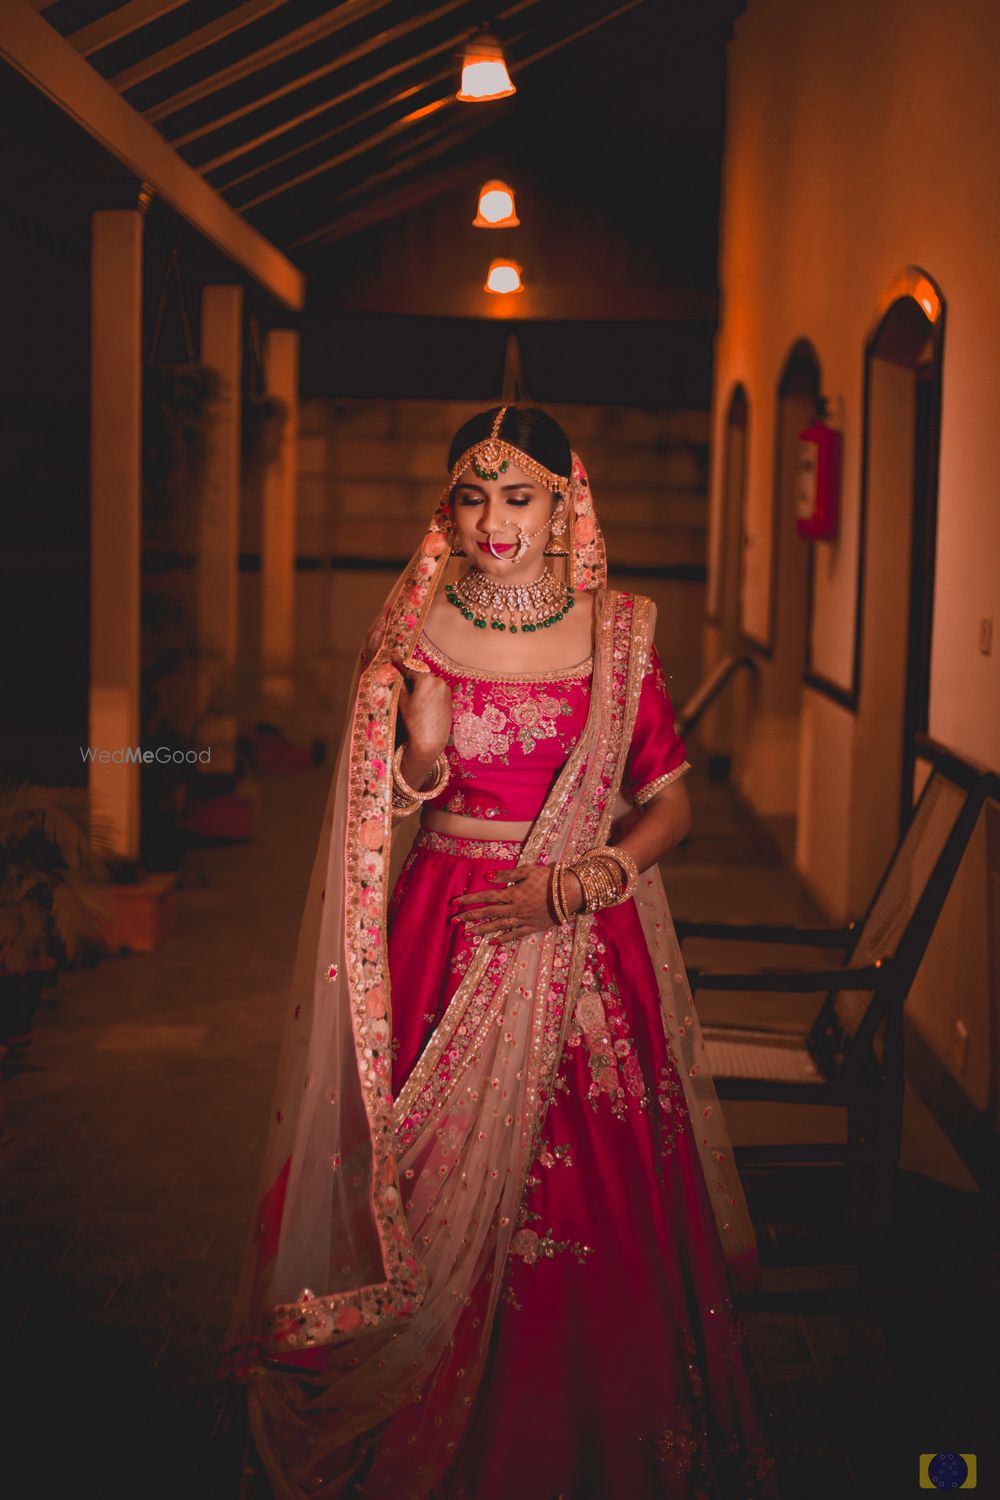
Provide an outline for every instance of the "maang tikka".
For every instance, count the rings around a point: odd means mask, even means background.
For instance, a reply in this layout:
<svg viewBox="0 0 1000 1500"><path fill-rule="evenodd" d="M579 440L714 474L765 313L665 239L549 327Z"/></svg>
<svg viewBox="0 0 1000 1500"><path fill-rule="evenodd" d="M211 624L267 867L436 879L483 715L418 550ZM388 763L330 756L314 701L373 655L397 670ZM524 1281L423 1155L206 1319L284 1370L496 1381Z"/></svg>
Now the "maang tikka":
<svg viewBox="0 0 1000 1500"><path fill-rule="evenodd" d="M499 479L513 463L532 479L544 487L565 495L569 492L570 476L555 474L522 450L500 436L500 428L509 406L501 406L495 415L489 436L472 445L460 455L450 471L449 488L453 487L467 466L471 465L478 478L489 481Z"/></svg>
<svg viewBox="0 0 1000 1500"><path fill-rule="evenodd" d="M469 464L478 478L487 481L497 481L513 463L537 483L561 496L569 510L570 477L555 474L528 454L500 436L500 429L509 406L504 405L497 410L488 436L472 445L461 454L451 469L445 499ZM515 525L519 538L517 549L512 561L517 562L526 550L529 542L543 527L528 535ZM564 537L566 526L565 512L557 522L552 522L552 536ZM455 546L455 531L452 525L450 536L452 542L451 557L467 556L464 550ZM544 556L568 556L565 548L551 548L551 539Z"/></svg>

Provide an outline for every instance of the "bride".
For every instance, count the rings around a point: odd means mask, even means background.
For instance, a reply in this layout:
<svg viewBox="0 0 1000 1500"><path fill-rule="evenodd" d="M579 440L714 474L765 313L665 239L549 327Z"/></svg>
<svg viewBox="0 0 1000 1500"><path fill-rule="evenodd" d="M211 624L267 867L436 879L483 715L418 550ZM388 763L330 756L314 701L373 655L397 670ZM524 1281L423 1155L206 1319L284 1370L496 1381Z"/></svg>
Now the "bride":
<svg viewBox="0 0 1000 1500"><path fill-rule="evenodd" d="M246 1382L255 1457L276 1500L354 1496L400 1500L629 1500L773 1497L778 1492L763 1403L732 1296L758 1276L755 1238L711 1077L657 863L690 828L686 756L654 639L655 607L648 598L607 588L605 549L585 471L558 424L539 408L500 407L470 419L451 443L448 485L420 544L387 598L359 658L303 919L258 1205L223 1367Z"/></svg>

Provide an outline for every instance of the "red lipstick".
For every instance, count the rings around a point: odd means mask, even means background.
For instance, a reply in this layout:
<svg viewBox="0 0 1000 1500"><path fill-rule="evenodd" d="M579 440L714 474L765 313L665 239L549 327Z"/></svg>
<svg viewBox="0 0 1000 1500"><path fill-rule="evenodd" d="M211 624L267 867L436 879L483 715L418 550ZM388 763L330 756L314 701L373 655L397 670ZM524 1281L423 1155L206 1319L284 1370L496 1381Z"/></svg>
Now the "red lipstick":
<svg viewBox="0 0 1000 1500"><path fill-rule="evenodd" d="M494 543L492 550L487 542L478 542L479 549L485 552L491 551L504 553L514 549L516 545L515 543Z"/></svg>

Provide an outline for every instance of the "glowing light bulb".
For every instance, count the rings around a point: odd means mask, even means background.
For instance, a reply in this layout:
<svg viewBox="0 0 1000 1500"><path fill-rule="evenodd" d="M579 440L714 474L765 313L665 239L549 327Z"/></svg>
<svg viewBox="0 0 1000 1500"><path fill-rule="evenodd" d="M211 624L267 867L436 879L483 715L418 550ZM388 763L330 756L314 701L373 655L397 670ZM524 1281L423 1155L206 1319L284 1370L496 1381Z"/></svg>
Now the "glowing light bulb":
<svg viewBox="0 0 1000 1500"><path fill-rule="evenodd" d="M513 189L500 180L490 180L481 187L479 195L477 215L472 222L475 227L489 228L512 227L521 224L516 212Z"/></svg>
<svg viewBox="0 0 1000 1500"><path fill-rule="evenodd" d="M490 264L484 288L487 292L504 295L523 291L524 287L521 279L522 269L517 263L506 259L496 259Z"/></svg>
<svg viewBox="0 0 1000 1500"><path fill-rule="evenodd" d="M488 31L482 30L466 46L463 56L461 86L455 97L466 102L482 102L508 97L516 92L516 87L511 80L500 44Z"/></svg>

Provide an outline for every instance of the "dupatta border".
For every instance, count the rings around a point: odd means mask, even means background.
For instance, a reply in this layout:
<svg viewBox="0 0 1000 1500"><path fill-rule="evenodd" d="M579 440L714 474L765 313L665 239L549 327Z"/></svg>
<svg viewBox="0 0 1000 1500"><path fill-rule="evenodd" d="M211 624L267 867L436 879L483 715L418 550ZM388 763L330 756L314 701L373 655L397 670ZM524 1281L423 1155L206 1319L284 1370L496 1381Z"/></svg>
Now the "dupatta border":
<svg viewBox="0 0 1000 1500"><path fill-rule="evenodd" d="M426 1290L426 1276L414 1249L399 1183L398 1160L440 1100L450 1092L466 1058L474 1058L505 1003L522 945L539 942L535 933L512 946L481 944L446 1012L396 1102L391 1098L391 1008L386 948L391 787L387 754L401 683L384 644L363 675L351 730L350 803L346 837L347 898L344 912L346 973L359 1082L369 1122L372 1155L370 1201L386 1272L384 1281L323 1295L305 1289L296 1300L270 1308L264 1324L268 1356L346 1340L418 1310ZM599 684L585 730L551 792L523 849L523 862L546 861L568 799L577 792L582 816L574 835L575 855L606 835L628 748L627 726L635 722L648 622L648 605L632 595L600 589L596 601ZM547 931L541 938L540 988L546 999L533 1016L519 1173L528 1171L548 1104L582 969L591 919L578 919L570 928ZM432 558L444 539L432 529L425 539L425 555L402 601L403 619L390 620L387 635L397 650L414 644L419 635L444 553ZM378 892L377 913L362 895L367 889ZM495 966L485 995L482 982L491 964Z"/></svg>
<svg viewBox="0 0 1000 1500"><path fill-rule="evenodd" d="M338 986L349 1011L357 1086L367 1125L368 1204L382 1260L383 1279L319 1296L306 1286L294 1300L258 1307L256 1334L232 1344L222 1354L239 1378L277 1370L284 1354L325 1344L339 1344L416 1312L427 1291L426 1271L415 1253L400 1189L398 1119L391 1093L391 1004L386 941L392 816L389 759L402 683L391 657L395 651L409 664L448 560L449 488L442 497L427 531L384 609L381 628L369 639L370 659L361 665L347 741L346 828L342 857L345 882L342 933L333 953L320 954L314 981L317 994L337 1003L327 986ZM615 642L635 624L634 596L606 590L606 554L584 467L574 453L570 492L570 569L575 587L596 592L595 613L612 636L607 659L613 666ZM522 857L534 859L558 837L560 812L586 775L592 732L584 735L544 806ZM562 994L559 1034L568 1030L568 989L582 970L588 920L578 919L572 933L545 933L544 972L552 962L565 979L546 985L551 1004ZM465 977L471 985L481 979L493 954L481 952ZM509 958L492 991L501 1005L514 970ZM562 1050L551 1035L539 1081ZM609 779L604 786L601 823L610 823ZM537 1137L544 1108L525 1111L534 1122L528 1136ZM586 799L585 825L593 824L597 804ZM300 1161L293 1149L288 1197ZM623 765L627 740L618 759Z"/></svg>

